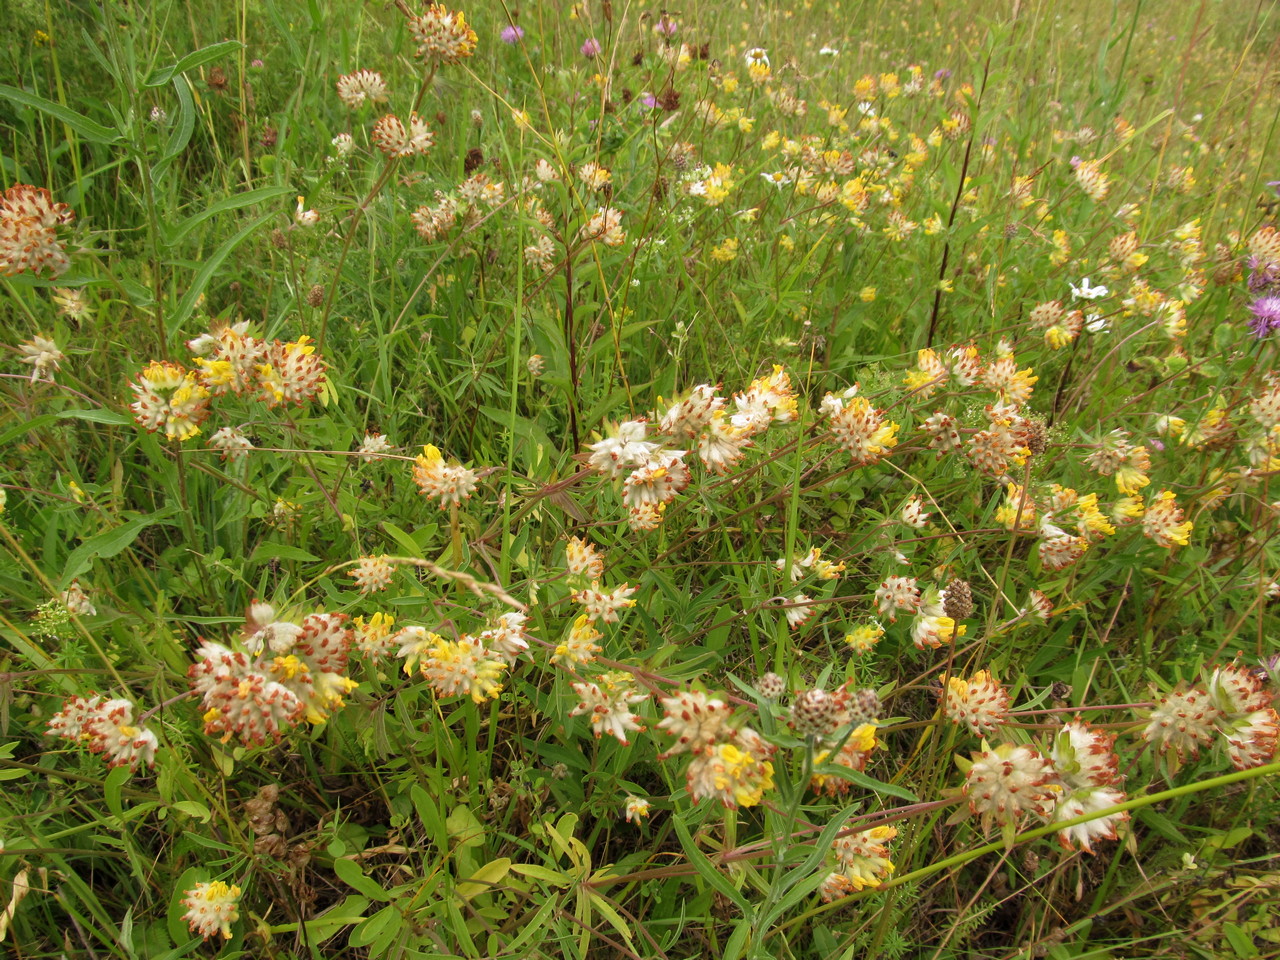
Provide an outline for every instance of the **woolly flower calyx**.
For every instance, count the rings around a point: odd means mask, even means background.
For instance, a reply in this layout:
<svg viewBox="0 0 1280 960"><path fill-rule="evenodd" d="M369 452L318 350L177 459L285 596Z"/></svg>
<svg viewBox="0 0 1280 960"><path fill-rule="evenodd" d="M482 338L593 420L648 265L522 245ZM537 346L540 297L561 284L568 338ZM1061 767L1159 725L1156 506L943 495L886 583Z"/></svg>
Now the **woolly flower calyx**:
<svg viewBox="0 0 1280 960"><path fill-rule="evenodd" d="M188 922L191 932L207 939L219 933L226 939L232 938L231 924L238 919L238 901L242 891L239 886L229 885L222 881L201 882L187 892L181 903L188 908L182 919Z"/></svg>
<svg viewBox="0 0 1280 960"><path fill-rule="evenodd" d="M422 14L409 16L408 21L409 32L417 45L416 56L426 62L434 61L444 64L454 64L474 54L478 38L476 33L468 24L462 11L450 11L443 3L430 3Z"/></svg>
<svg viewBox="0 0 1280 960"><path fill-rule="evenodd" d="M422 493L429 499L438 500L442 510L446 506L459 504L473 493L477 486L477 475L471 470L459 465L446 463L439 449L432 445L424 445L422 454L416 458L413 473L414 479Z"/></svg>
<svg viewBox="0 0 1280 960"><path fill-rule="evenodd" d="M571 685L580 700L569 716L588 715L594 735L597 739L607 732L625 746L629 744L627 734L631 731L643 731L645 727L631 710L631 706L645 701L648 696L635 690L631 675L624 672L611 672L600 677L598 682L578 682Z"/></svg>
<svg viewBox="0 0 1280 960"><path fill-rule="evenodd" d="M1056 780L1051 766L1040 753L1030 747L1004 743L992 749L984 741L982 750L969 761L957 761L966 772L966 780L960 791L968 800L971 813L980 816L983 828L988 830L994 821L1006 828L1016 828L1018 822L1028 813L1047 819L1062 788Z"/></svg>
<svg viewBox="0 0 1280 960"><path fill-rule="evenodd" d="M56 277L69 269L70 261L58 237L59 228L73 223L76 214L64 203L54 203L48 189L18 183L0 194L0 275L10 276L29 271L38 275L43 272Z"/></svg>

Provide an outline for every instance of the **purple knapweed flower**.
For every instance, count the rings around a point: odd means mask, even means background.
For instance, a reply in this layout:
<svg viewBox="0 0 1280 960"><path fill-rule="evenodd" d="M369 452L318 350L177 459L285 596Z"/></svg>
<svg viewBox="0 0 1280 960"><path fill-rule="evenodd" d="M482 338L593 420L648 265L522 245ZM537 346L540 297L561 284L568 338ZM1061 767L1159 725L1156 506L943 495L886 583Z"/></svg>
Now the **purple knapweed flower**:
<svg viewBox="0 0 1280 960"><path fill-rule="evenodd" d="M1256 337L1262 338L1273 332L1280 329L1280 296L1266 296L1260 298L1250 305L1250 309L1254 316L1248 322L1250 330Z"/></svg>
<svg viewBox="0 0 1280 960"><path fill-rule="evenodd" d="M953 72L948 68L941 68L935 72L934 77L935 80L942 80L949 79Z"/></svg>
<svg viewBox="0 0 1280 960"><path fill-rule="evenodd" d="M509 45L517 43L524 35L524 30L517 25L511 24L503 28L500 34L501 41Z"/></svg>
<svg viewBox="0 0 1280 960"><path fill-rule="evenodd" d="M638 99L639 103L646 108L653 109L657 107L657 99L652 93L646 92L642 92Z"/></svg>
<svg viewBox="0 0 1280 960"><path fill-rule="evenodd" d="M586 58L590 59L599 55L602 50L602 45L596 38L592 37L587 39L582 45L580 49L581 54Z"/></svg>
<svg viewBox="0 0 1280 960"><path fill-rule="evenodd" d="M669 37L674 36L678 29L678 24L666 14L662 14L658 20L654 27L654 32L660 36Z"/></svg>

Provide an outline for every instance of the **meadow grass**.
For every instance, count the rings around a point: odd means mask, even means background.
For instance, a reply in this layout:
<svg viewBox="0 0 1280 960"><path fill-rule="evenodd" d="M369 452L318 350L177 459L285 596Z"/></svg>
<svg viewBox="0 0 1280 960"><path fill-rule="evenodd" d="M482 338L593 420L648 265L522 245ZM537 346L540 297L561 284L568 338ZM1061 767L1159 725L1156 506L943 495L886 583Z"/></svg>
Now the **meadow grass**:
<svg viewBox="0 0 1280 960"><path fill-rule="evenodd" d="M619 1L444 6L255 0L218 4L12 0L0 30L0 342L8 346L0 381L0 939L14 957L1039 957L1265 957L1280 954L1277 930L1277 501L1269 486L1280 463L1278 14L1265 2L693 3L668 10Z"/></svg>

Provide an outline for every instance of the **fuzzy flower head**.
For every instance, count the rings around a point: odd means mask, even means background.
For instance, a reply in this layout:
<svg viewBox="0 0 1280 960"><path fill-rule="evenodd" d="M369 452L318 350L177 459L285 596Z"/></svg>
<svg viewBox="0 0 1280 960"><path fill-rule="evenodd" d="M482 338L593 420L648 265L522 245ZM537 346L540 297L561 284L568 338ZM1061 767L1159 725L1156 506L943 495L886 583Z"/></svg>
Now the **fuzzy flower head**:
<svg viewBox="0 0 1280 960"><path fill-rule="evenodd" d="M394 449L388 440L385 434L366 434L356 452L362 461L368 462L380 459L382 455Z"/></svg>
<svg viewBox="0 0 1280 960"><path fill-rule="evenodd" d="M464 635L459 641L450 641L437 636L434 644L421 655L421 672L438 696L445 697L467 695L477 704L496 697L503 687L502 676L508 665L502 660L494 657L484 646L479 638Z"/></svg>
<svg viewBox="0 0 1280 960"><path fill-rule="evenodd" d="M355 109L367 102L374 103L386 103L389 95L386 84L381 74L374 71L360 70L351 74L340 76L336 84L339 99L349 108Z"/></svg>
<svg viewBox="0 0 1280 960"><path fill-rule="evenodd" d="M895 868L889 858L888 843L897 836L897 828L885 825L839 837L834 841L832 849L837 861L836 872L847 881L847 892L878 886L894 872Z"/></svg>
<svg viewBox="0 0 1280 960"><path fill-rule="evenodd" d="M663 453L634 469L624 482L624 503L630 509L668 503L676 497L688 484L691 478L689 469L682 461L685 451Z"/></svg>
<svg viewBox="0 0 1280 960"><path fill-rule="evenodd" d="M59 229L73 223L76 214L65 204L53 202L49 190L24 184L17 184L0 193L0 275L12 276L27 271L38 274L45 272L50 276L57 276L69 269L70 261L59 239Z"/></svg>
<svg viewBox="0 0 1280 960"><path fill-rule="evenodd" d="M581 228L578 235L578 241L598 241L606 246L619 246L625 242L626 236L621 227L622 212L610 206L606 206L598 209Z"/></svg>
<svg viewBox="0 0 1280 960"><path fill-rule="evenodd" d="M675 737L677 741L659 757L664 758L688 751L699 754L707 747L734 734L726 726L733 709L723 700L709 696L706 692L689 690L659 701L664 715L656 728Z"/></svg>
<svg viewBox="0 0 1280 960"><path fill-rule="evenodd" d="M196 375L178 364L158 361L150 364L130 387L136 398L130 406L137 422L149 431L163 431L167 438L182 441L195 436L208 413L209 392L197 379Z"/></svg>
<svg viewBox="0 0 1280 960"><path fill-rule="evenodd" d="M743 728L730 740L707 746L691 760L686 772L686 784L689 795L695 803L707 798L717 800L728 809L758 805L763 798L763 793L773 787L773 766L770 760L774 749L750 728Z"/></svg>
<svg viewBox="0 0 1280 960"><path fill-rule="evenodd" d="M109 766L125 766L134 771L139 766L154 766L158 740L154 733L134 720L134 705L128 701L121 699L104 700L92 695L89 699L73 696L64 705L63 709L50 720L48 733L68 740L86 743L92 753L102 753Z"/></svg>
<svg viewBox="0 0 1280 960"><path fill-rule="evenodd" d="M550 660L554 663L566 665L572 671L577 665L592 662L603 649L596 641L602 638L602 634L596 630L590 617L584 614L576 618L561 643L557 645Z"/></svg>
<svg viewBox="0 0 1280 960"><path fill-rule="evenodd" d="M41 380L52 381L54 373L65 358L54 341L38 335L18 346L22 356L20 362L32 365L31 383Z"/></svg>
<svg viewBox="0 0 1280 960"><path fill-rule="evenodd" d="M868 653L884 635L884 628L878 623L874 621L858 625L845 635L844 641L851 649L860 654Z"/></svg>
<svg viewBox="0 0 1280 960"><path fill-rule="evenodd" d="M416 56L428 63L454 64L474 54L478 38L461 11L450 11L443 3L429 3L422 14L409 16L408 23L409 32L417 45Z"/></svg>
<svg viewBox="0 0 1280 960"><path fill-rule="evenodd" d="M1064 784L1071 790L1107 786L1119 782L1118 759L1113 750L1115 736L1093 730L1084 721L1076 720L1064 725L1053 739L1050 757L1054 769Z"/></svg>
<svg viewBox="0 0 1280 960"><path fill-rule="evenodd" d="M889 618L891 622L896 621L896 613L900 610L914 612L918 610L922 601L920 590L916 578L899 576L890 576L875 590L875 597L881 614Z"/></svg>
<svg viewBox="0 0 1280 960"><path fill-rule="evenodd" d="M1204 690L1193 687L1185 690L1177 690L1163 697L1152 712L1142 735L1156 750L1172 755L1175 764L1188 757L1193 758L1198 756L1200 748L1212 744L1215 734L1215 723L1223 714Z"/></svg>
<svg viewBox="0 0 1280 960"><path fill-rule="evenodd" d="M1096 202L1101 202L1106 196L1109 190L1109 179L1106 173L1102 171L1100 161L1093 160L1078 162L1074 171L1076 182L1086 195Z"/></svg>
<svg viewBox="0 0 1280 960"><path fill-rule="evenodd" d="M884 418L883 412L875 408L864 397L856 396L843 405L841 409L830 417L830 426L838 442L850 455L854 463L859 466L873 464L886 456L897 443L898 424Z"/></svg>
<svg viewBox="0 0 1280 960"><path fill-rule="evenodd" d="M231 926L239 917L237 904L242 891L239 886L229 885L221 881L199 883L187 892L181 903L188 908L182 919L188 922L191 932L207 939L219 933L227 940L232 937Z"/></svg>
<svg viewBox="0 0 1280 960"><path fill-rule="evenodd" d="M961 791L969 801L971 812L980 816L984 830L988 829L993 821L1005 825L1015 825L1028 813L1042 818L1050 815L1061 788L1057 782L1051 766L1042 755L1030 747L1005 743L991 750L984 742L982 751L972 755L972 760L960 762L967 777Z"/></svg>
<svg viewBox="0 0 1280 960"><path fill-rule="evenodd" d="M576 592L571 596L575 602L580 603L589 619L609 623L618 623L620 611L635 606L636 600L630 599L637 589L625 583L609 592L604 591L598 581L593 581L590 588Z"/></svg>
<svg viewBox="0 0 1280 960"><path fill-rule="evenodd" d="M830 750L818 751L813 758L815 771L810 781L810 787L815 793L824 794L829 797L843 796L850 792L852 785L848 779L833 773L821 772L825 765L860 771L864 771L874 749L882 744L875 737L876 723L861 723L854 727L842 746L833 756Z"/></svg>
<svg viewBox="0 0 1280 960"><path fill-rule="evenodd" d="M651 814L651 802L644 798L628 795L624 804L625 822L639 824Z"/></svg>
<svg viewBox="0 0 1280 960"><path fill-rule="evenodd" d="M611 478L646 464L659 450L660 444L645 439L647 426L644 420L620 422L610 435L590 446L591 454L588 459L588 465L593 469Z"/></svg>
<svg viewBox="0 0 1280 960"><path fill-rule="evenodd" d="M1075 791L1062 797L1054 808L1051 820L1056 823L1087 814L1099 813L1123 802L1125 798L1121 791L1108 787L1093 787ZM1118 837L1116 830L1120 823L1130 818L1126 810L1061 829L1058 833L1060 845L1068 851L1078 849L1094 855L1093 844L1100 839L1114 840Z"/></svg>
<svg viewBox="0 0 1280 960"><path fill-rule="evenodd" d="M385 556L366 556L359 558L355 567L349 571L350 575L355 581L357 587L362 595L367 595L374 592L385 590L390 584L394 574L394 567L389 563Z"/></svg>
<svg viewBox="0 0 1280 960"><path fill-rule="evenodd" d="M1191 521L1184 521L1182 510L1177 505L1174 493L1165 489L1154 495L1143 516L1143 533L1162 547L1171 548L1177 545L1187 545L1194 525Z"/></svg>
<svg viewBox="0 0 1280 960"><path fill-rule="evenodd" d="M790 422L796 420L798 413L797 400L788 374L781 365L774 365L771 373L767 376L753 380L746 391L735 395L734 400L738 412L732 416L730 422L749 436L763 432L773 422Z"/></svg>
<svg viewBox="0 0 1280 960"><path fill-rule="evenodd" d="M441 508L452 505L458 505L475 491L477 484L476 474L471 470L460 465L446 463L440 451L434 445L425 445L422 454L416 458L413 473L415 482L424 496L439 502Z"/></svg>
<svg viewBox="0 0 1280 960"><path fill-rule="evenodd" d="M319 396L326 387L325 362L317 353L310 337L303 335L296 341L284 342L276 341L264 346L262 361L256 368L264 402L271 408L286 404L300 405Z"/></svg>
<svg viewBox="0 0 1280 960"><path fill-rule="evenodd" d="M1009 695L1000 684L993 679L988 671L982 670L967 680L957 677L948 678L942 692L942 703L944 714L954 723L967 727L974 735L983 736L991 733L1006 721L1009 707Z"/></svg>
<svg viewBox="0 0 1280 960"><path fill-rule="evenodd" d="M598 580L604 574L604 559L595 546L583 538L573 537L566 542L566 562L567 572L572 576L581 577L587 580Z"/></svg>
<svg viewBox="0 0 1280 960"><path fill-rule="evenodd" d="M418 114L412 113L407 124L394 115L388 114L379 119L374 126L371 137L376 146L389 158L400 158L426 154L434 145L435 135Z"/></svg>
<svg viewBox="0 0 1280 960"><path fill-rule="evenodd" d="M599 682L578 682L571 685L580 702L570 712L570 716L587 715L590 719L594 736L598 739L606 732L625 746L629 743L627 735L629 731L643 731L645 727L631 710L631 706L647 700L646 694L635 690L633 678L626 672L612 672L602 676Z"/></svg>

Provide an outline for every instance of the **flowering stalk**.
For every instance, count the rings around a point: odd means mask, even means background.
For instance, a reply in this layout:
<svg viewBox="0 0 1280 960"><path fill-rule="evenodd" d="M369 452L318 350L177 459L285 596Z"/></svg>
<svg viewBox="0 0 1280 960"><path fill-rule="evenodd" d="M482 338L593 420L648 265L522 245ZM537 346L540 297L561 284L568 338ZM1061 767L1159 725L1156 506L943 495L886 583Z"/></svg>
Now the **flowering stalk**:
<svg viewBox="0 0 1280 960"><path fill-rule="evenodd" d="M320 329L317 338L317 349L323 353L325 345L328 319L331 313L338 289L342 271L360 223L370 204L386 184L395 168L399 157L387 156L380 175L353 213L348 231L333 272L333 279L329 285L321 316ZM438 69L438 64L433 62L415 97L412 114L416 112ZM398 5L406 16L411 16L402 0Z"/></svg>
<svg viewBox="0 0 1280 960"><path fill-rule="evenodd" d="M1097 811L1092 811L1073 818L1054 822L1015 834L1012 841L1014 845L1031 841L1104 817L1141 809L1181 797L1227 786L1233 783L1280 774L1280 761L1265 765L1231 773L1131 799ZM1000 840L970 849L886 881L881 885L868 891L858 891L834 902L813 907L767 934L771 936L808 921L835 907L849 904L856 898L865 897L868 892L881 893L890 888L914 883L940 872L952 870L987 854L1006 852L1006 843Z"/></svg>

